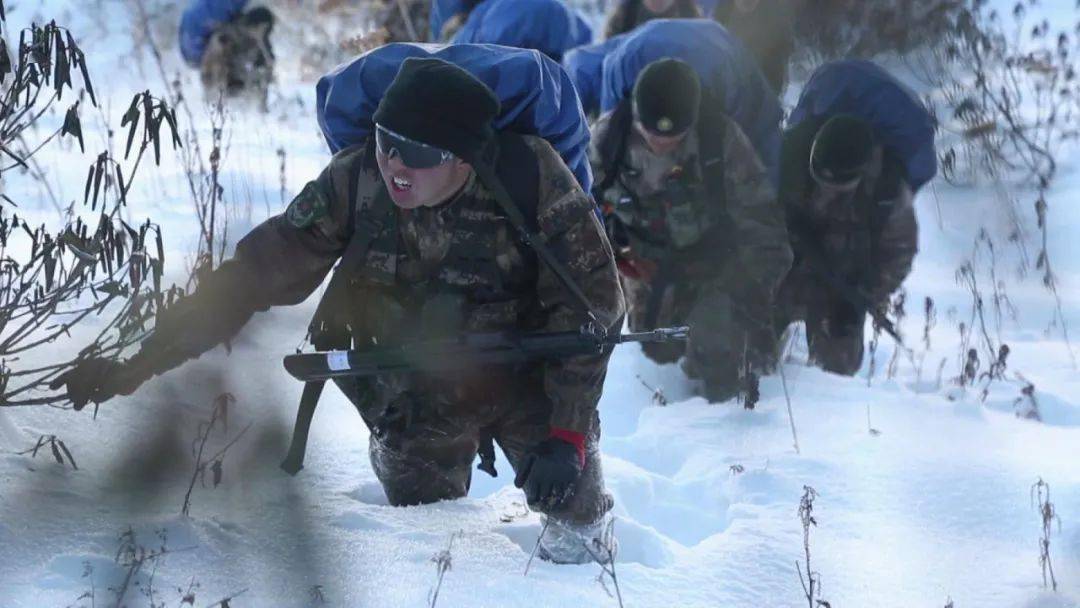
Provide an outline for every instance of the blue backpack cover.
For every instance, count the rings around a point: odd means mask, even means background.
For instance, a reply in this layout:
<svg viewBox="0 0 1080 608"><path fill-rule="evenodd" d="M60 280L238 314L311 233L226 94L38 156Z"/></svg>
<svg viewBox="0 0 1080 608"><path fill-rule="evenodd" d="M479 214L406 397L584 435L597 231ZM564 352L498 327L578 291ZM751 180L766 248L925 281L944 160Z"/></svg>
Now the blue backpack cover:
<svg viewBox="0 0 1080 608"><path fill-rule="evenodd" d="M537 135L547 140L558 152L586 192L591 192L592 174L587 155L590 139L590 132L573 84L560 65L537 51L482 44L437 45L433 44L395 43L369 51L320 78L316 87L318 124L332 152L363 142L373 129L372 117L386 90L396 76L402 62L409 57L435 57L454 64L468 71L493 90L501 102L501 111L494 123L494 128L526 135Z"/></svg>
<svg viewBox="0 0 1080 608"><path fill-rule="evenodd" d="M575 48L567 52L563 57L562 64L577 89L584 110L587 115L599 112L600 108L603 66L604 57L620 44L627 34L622 34L608 39L603 42Z"/></svg>
<svg viewBox="0 0 1080 608"><path fill-rule="evenodd" d="M916 94L881 67L868 60L841 60L827 63L817 69L805 87L789 120L789 126L793 128L808 118L826 117L841 113L854 115L870 123L883 143L905 166L907 182L916 191L935 176L937 171L937 157L935 145L935 121Z"/></svg>
<svg viewBox="0 0 1080 608"><path fill-rule="evenodd" d="M700 77L704 95L720 102L722 111L736 123L751 141L774 183L778 182L778 171L781 136L780 124L783 114L777 97L761 72L754 58L739 41L720 24L710 19L662 19L650 21L631 32L603 58L601 102L601 111L608 112L630 95L639 73L651 62L665 58L677 58L689 64Z"/></svg>
<svg viewBox="0 0 1080 608"><path fill-rule="evenodd" d="M556 61L561 61L565 52L575 47L590 43L592 39L592 30L582 15L559 0L486 0L474 8L463 26L452 39L452 43L483 43L538 50Z"/></svg>
<svg viewBox="0 0 1080 608"><path fill-rule="evenodd" d="M181 54L186 63L195 67L199 66L211 34L221 24L231 22L243 12L249 0L193 0L182 15L179 28L179 43Z"/></svg>

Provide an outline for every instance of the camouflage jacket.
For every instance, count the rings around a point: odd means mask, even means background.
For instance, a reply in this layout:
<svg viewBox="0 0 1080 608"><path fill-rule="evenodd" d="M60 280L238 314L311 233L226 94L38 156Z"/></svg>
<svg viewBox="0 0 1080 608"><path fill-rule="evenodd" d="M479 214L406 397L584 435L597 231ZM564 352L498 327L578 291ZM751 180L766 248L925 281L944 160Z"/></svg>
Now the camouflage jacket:
<svg viewBox="0 0 1080 608"><path fill-rule="evenodd" d="M801 251L813 245L824 256L834 274L865 293L874 304L884 303L899 288L910 272L918 247L918 228L913 202L913 193L904 176L904 170L900 162L879 146L865 176L854 193L846 195L831 194L814 184L808 170L810 144L813 129L800 127L786 133L782 155L780 198L787 214L796 259L795 272L814 273Z"/></svg>
<svg viewBox="0 0 1080 608"><path fill-rule="evenodd" d="M631 126L621 164L610 158L602 158L608 138L616 137L611 120L614 113L607 113L594 124L591 156L596 184L611 184L603 192L595 193L605 209L610 211L631 237L620 244L620 255L638 256L655 261L665 258L673 259L687 276L717 276L736 265L746 284L731 286L762 301L770 301L792 261L784 214L753 146L738 126L726 116L718 115L719 127L692 132L675 153L665 158L655 156ZM701 158L703 138L723 138L719 145L712 146L720 153L717 158ZM711 191L709 175L722 170L722 192Z"/></svg>
<svg viewBox="0 0 1080 608"><path fill-rule="evenodd" d="M669 10L661 14L654 14L648 11L641 0L619 0L606 20L604 32L605 39L629 32L642 24L654 19L681 18L695 18L702 17L702 13L694 0L676 0Z"/></svg>
<svg viewBox="0 0 1080 608"><path fill-rule="evenodd" d="M307 184L285 212L258 225L238 243L234 258L221 266L189 299L158 319L165 338L144 342L144 348L167 352L165 368L211 348L236 333L254 311L302 302L316 289L344 251L355 230L369 229L377 232L366 255L347 281L346 315L355 347L450 336L471 331L561 331L578 329L583 320L566 288L520 239L480 180L473 178L453 199L437 207L401 211L384 198L385 216L373 217L381 197L388 197L370 147L363 145L341 150L317 179ZM540 137L524 137L539 166L537 223L553 252L559 257L608 328L616 332L625 307L610 246L590 201L552 147ZM535 376L553 405L552 426L584 433L589 430L601 391L608 355L586 356L534 364L526 371ZM380 392L432 396L442 401L479 401L475 407L487 406L468 380L498 385L499 370L477 370L451 378L433 378L415 374L375 379ZM504 376L504 385L522 384Z"/></svg>

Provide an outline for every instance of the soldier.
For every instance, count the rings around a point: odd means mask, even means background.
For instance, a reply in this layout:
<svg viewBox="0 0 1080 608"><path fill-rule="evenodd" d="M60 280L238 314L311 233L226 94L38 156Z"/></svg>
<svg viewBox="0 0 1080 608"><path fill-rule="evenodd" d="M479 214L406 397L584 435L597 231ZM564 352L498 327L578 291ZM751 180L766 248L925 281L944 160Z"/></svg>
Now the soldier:
<svg viewBox="0 0 1080 608"><path fill-rule="evenodd" d="M776 287L792 263L783 214L759 157L740 128L703 95L697 74L683 61L663 58L648 65L638 76L631 96L594 124L591 157L598 185L593 192L605 209L628 302L630 328L637 330L659 323L691 326L684 367L689 375L703 378L706 398L722 401L738 393L747 371L755 374L770 368L775 341L770 323L770 311ZM645 355L660 363L676 361L685 353L681 345L645 345Z"/></svg>
<svg viewBox="0 0 1080 608"><path fill-rule="evenodd" d="M807 119L785 134L782 156L781 200L786 210L795 258L794 266L782 284L778 301L778 330L797 320L805 320L810 359L829 372L852 375L861 367L864 350L864 328L867 312L883 311L910 271L917 248L917 226L913 203L913 190L901 159L888 150L868 122L853 115L841 114Z"/></svg>
<svg viewBox="0 0 1080 608"><path fill-rule="evenodd" d="M642 24L654 19L673 18L697 18L703 16L695 0L620 0L607 19L604 32L605 38L610 38L631 31Z"/></svg>
<svg viewBox="0 0 1080 608"><path fill-rule="evenodd" d="M301 302L316 289L339 256L347 278L327 319L344 319L354 346L399 344L422 338L450 338L466 332L576 330L586 322L585 307L598 327L618 331L623 313L622 295L610 246L590 200L556 152L541 138L492 131L500 103L490 90L465 70L436 58L407 58L374 113L375 133L362 144L341 150L317 179L307 184L284 213L267 220L238 242L234 258L221 266L190 296L160 315L155 331L133 358L121 363L92 359L61 379L76 407L132 392L141 382L207 350L236 334L256 310ZM612 499L604 489L598 447L600 430L597 408L608 361L608 353L511 366L486 367L452 375L405 373L339 380L338 387L354 402L370 431L371 463L392 505L415 505L466 496L481 437L492 436L508 456L531 507L544 513L548 526L540 544L540 555L558 563L579 563L591 560L582 540L605 539ZM516 233L510 209L515 207L545 238L524 242ZM540 263L537 241L541 239L560 264ZM499 195L511 190L512 202Z"/></svg>
<svg viewBox="0 0 1080 608"><path fill-rule="evenodd" d="M755 58L763 74L777 95L781 95L786 86L788 64L794 49L794 13L789 0L730 0L717 7L715 18L740 40Z"/></svg>
<svg viewBox="0 0 1080 608"><path fill-rule="evenodd" d="M274 14L264 7L256 7L246 11L247 0L194 0L183 13L179 30L180 53L188 64L199 69L202 82L206 91L215 95L220 92L229 96L250 95L265 107L268 88L273 79L275 59L269 38L275 22Z"/></svg>

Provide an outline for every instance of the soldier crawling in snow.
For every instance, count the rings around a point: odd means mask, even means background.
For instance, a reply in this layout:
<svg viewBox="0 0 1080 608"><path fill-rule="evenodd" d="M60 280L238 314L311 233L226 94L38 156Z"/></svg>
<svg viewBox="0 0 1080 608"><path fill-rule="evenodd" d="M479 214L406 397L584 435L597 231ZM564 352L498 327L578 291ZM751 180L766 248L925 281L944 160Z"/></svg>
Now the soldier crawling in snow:
<svg viewBox="0 0 1080 608"><path fill-rule="evenodd" d="M864 324L871 307L884 312L892 293L898 289L910 272L917 249L917 224L913 204L913 191L904 178L904 166L892 155L887 153L868 122L854 116L842 114L823 120L807 120L786 134L783 153L781 200L785 206L796 262L780 288L777 326L781 330L795 320L805 320L810 359L830 372L853 376L860 368L864 352ZM854 290L858 302L841 290Z"/></svg>
<svg viewBox="0 0 1080 608"><path fill-rule="evenodd" d="M365 143L339 151L321 175L305 187L285 212L266 221L238 242L235 256L205 279L196 292L159 316L155 332L126 363L93 358L60 379L76 407L133 392L142 382L208 350L235 335L254 313L272 306L297 304L313 292L343 253L346 291L330 314L344 318L356 349L375 343L387 345L423 338L450 338L466 332L577 330L586 320L562 278L518 237L505 210L511 204L528 211L571 282L577 285L598 324L617 332L623 316L623 301L611 248L589 199L557 153L543 138L492 131L500 104L491 90L463 69L435 58L408 58L373 114L375 130ZM392 505L415 505L466 496L470 486L472 465L482 436L492 436L509 458L530 506L544 513L549 526L540 543L540 556L563 564L591 561L583 541L606 540L612 500L604 488L598 449L600 427L596 409L609 360L606 353L517 365L491 366L455 374L401 373L336 380L370 428L370 461ZM500 203L493 182L518 192L512 203Z"/></svg>
<svg viewBox="0 0 1080 608"><path fill-rule="evenodd" d="M269 38L275 22L275 16L266 7L257 7L244 11L249 0L194 0L183 13L179 30L179 43L182 56L188 64L199 69L204 88L210 95L249 96L265 109L268 89L273 80L275 59Z"/></svg>
<svg viewBox="0 0 1080 608"><path fill-rule="evenodd" d="M770 315L776 289L792 259L782 210L756 152L740 128L703 92L697 74L683 60L663 59L649 64L638 76L631 96L595 123L590 158L598 181L593 194L604 206L628 303L628 320L632 331L666 324L691 326L683 365L689 376L702 378L706 395L712 402L731 398L743 388L742 379L768 370L773 364L775 341ZM645 355L657 362L674 362L684 354L683 344L646 344Z"/></svg>
<svg viewBox="0 0 1080 608"><path fill-rule="evenodd" d="M864 324L869 313L877 326L892 334L891 323L884 315L891 296L910 273L917 250L918 227L912 199L919 188L935 176L937 160L934 119L916 95L880 66L866 60L843 60L824 64L812 75L790 117L781 152L780 200L786 211L795 262L779 291L776 325L782 332L792 321L805 320L810 359L830 372L852 375L861 367L864 350Z"/></svg>

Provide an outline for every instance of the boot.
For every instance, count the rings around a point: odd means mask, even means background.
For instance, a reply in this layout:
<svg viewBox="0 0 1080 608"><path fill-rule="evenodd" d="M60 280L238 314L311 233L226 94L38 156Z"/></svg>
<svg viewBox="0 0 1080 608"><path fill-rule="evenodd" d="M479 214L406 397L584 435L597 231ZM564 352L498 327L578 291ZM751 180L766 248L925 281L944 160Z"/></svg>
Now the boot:
<svg viewBox="0 0 1080 608"><path fill-rule="evenodd" d="M608 564L618 553L618 542L614 535L613 529L614 519L610 513L606 513L599 521L589 524L576 524L547 516L543 516L547 528L539 541L538 556L542 559L558 564L580 564L593 563Z"/></svg>

